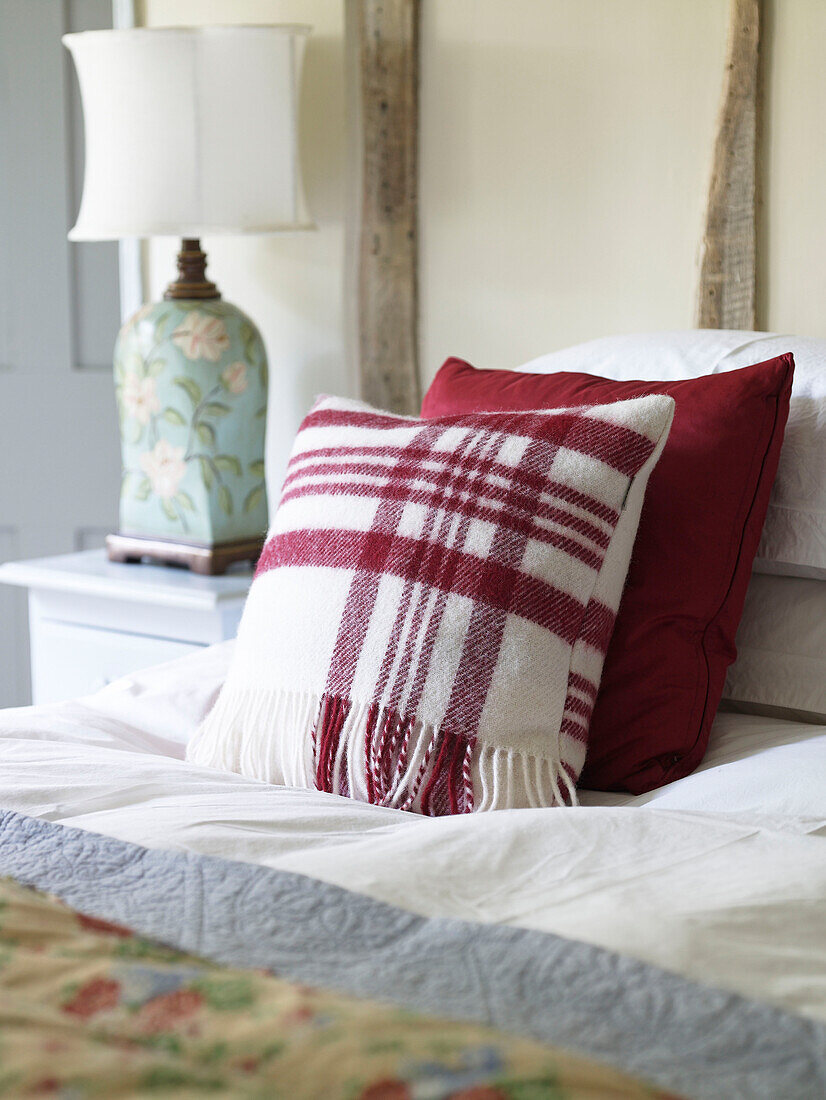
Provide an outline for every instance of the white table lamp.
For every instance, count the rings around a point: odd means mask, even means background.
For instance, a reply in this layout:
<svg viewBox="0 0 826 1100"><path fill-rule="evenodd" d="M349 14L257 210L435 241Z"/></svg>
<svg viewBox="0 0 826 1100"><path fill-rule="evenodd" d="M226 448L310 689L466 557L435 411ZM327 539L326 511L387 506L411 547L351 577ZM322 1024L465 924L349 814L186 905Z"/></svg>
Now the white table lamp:
<svg viewBox="0 0 826 1100"><path fill-rule="evenodd" d="M84 32L63 37L78 70L86 135L85 185L77 222L69 234L71 240L101 240L128 237L176 236L184 239L178 258L179 278L169 285L162 302L143 307L122 328L115 347L115 379L121 423L123 473L119 532L107 540L110 557L120 560L152 559L180 563L205 572L222 572L230 562L255 556L267 527L264 451L267 392L267 360L260 334L251 320L222 297L206 276L206 259L198 239L207 234L260 234L312 228L304 200L298 152L297 101L307 26L234 26Z"/></svg>

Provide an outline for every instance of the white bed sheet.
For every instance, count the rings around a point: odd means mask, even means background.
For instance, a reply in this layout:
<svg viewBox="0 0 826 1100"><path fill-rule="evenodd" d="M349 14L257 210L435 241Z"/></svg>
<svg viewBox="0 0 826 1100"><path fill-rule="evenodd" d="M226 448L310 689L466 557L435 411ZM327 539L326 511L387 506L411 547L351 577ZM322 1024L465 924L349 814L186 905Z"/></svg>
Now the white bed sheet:
<svg viewBox="0 0 826 1100"><path fill-rule="evenodd" d="M512 924L578 938L652 962L696 979L826 1020L826 728L732 713L718 715L707 760L695 774L641 797L582 792L580 808L508 811L431 820L322 793L276 787L185 763L185 743L213 701L224 678L231 642L125 679L86 699L49 706L0 712L0 807L153 847L184 849L304 873L427 915Z"/></svg>

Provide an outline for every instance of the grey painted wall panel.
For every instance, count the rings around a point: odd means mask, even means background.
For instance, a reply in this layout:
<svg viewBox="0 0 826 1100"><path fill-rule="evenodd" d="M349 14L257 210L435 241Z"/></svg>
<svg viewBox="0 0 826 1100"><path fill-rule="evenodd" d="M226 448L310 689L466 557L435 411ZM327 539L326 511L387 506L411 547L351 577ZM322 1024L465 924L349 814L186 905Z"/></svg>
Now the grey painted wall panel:
<svg viewBox="0 0 826 1100"><path fill-rule="evenodd" d="M45 556L74 550L79 529L88 540L116 526L121 463L110 358L120 321L116 244L70 246L65 235L74 218L80 183L78 104L72 104L70 59L60 40L64 30L111 25L111 7L106 0L0 0L0 360L8 369L0 370L0 558ZM25 594L0 587L0 707L27 702L29 690Z"/></svg>

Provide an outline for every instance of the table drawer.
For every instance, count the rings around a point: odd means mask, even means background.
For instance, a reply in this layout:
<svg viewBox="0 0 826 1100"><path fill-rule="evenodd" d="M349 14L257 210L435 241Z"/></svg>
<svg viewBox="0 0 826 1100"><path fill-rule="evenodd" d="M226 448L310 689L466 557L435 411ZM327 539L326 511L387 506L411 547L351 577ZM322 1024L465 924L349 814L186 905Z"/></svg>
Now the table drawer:
<svg viewBox="0 0 826 1100"><path fill-rule="evenodd" d="M40 618L30 623L32 634L32 694L34 703L54 702L94 692L113 680L146 667L179 657L204 647L197 644L137 634L100 629Z"/></svg>

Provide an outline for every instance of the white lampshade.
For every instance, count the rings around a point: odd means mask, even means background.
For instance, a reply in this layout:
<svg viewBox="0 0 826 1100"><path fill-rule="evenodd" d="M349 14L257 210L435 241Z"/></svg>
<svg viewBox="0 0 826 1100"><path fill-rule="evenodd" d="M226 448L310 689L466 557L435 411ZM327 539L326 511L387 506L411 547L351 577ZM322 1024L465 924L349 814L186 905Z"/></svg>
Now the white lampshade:
<svg viewBox="0 0 826 1100"><path fill-rule="evenodd" d="M312 227L304 202L298 150L297 101L304 47L309 26L235 26L94 31L67 35L62 39L73 55L79 78L85 126L85 181L78 221L68 236L74 240L96 240L165 235L193 238L219 233L265 233Z"/></svg>

